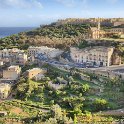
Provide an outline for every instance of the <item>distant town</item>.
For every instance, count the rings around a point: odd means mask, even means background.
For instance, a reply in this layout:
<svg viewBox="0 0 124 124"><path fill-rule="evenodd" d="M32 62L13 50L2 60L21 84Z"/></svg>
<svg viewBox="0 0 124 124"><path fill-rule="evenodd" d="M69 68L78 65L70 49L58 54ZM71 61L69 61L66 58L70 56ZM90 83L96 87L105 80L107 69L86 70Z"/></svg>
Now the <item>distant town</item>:
<svg viewBox="0 0 124 124"><path fill-rule="evenodd" d="M60 113L57 121L60 124L72 124L77 122L83 124L86 119L88 111L94 113L101 111L97 116L101 121L105 121L105 118L100 115L110 116L114 118L110 122L116 122L115 116L119 117L120 120L124 115L124 80L124 58L123 54L124 48L124 18L117 18L107 19L101 18L79 19L73 19L71 18L63 20L59 20L55 23L51 23L56 27L58 26L71 25L84 25L88 26L87 30L84 30L84 34L80 35L82 36L73 46L72 44L66 49L60 47L47 45L39 45L31 43L26 49L20 48L16 42L14 47L9 48L5 46L3 40L0 40L3 46L0 51L0 116L10 118L10 121L15 121L14 114L19 118L18 123L24 122L29 123L31 120L35 122L39 120L43 122L48 119L48 124L50 124L49 117L53 118L50 112L52 106L54 106L53 113L57 113L56 109L59 109ZM19 112L15 113L11 105L15 106ZM91 113L89 121L91 121L94 116ZM81 112L82 110L85 114L81 116ZM109 118L107 118L105 123L109 122ZM91 109L88 110L89 106L92 106ZM65 110L67 114L63 115ZM30 118L27 120L23 117ZM34 31L26 33L30 34ZM39 28L44 28L44 25ZM25 112L24 108L28 109ZM46 116L42 114L47 113ZM61 119L63 123L59 122ZM32 112L32 115L28 114ZM31 119L35 117L35 119ZM82 104L80 103L85 102Z"/></svg>

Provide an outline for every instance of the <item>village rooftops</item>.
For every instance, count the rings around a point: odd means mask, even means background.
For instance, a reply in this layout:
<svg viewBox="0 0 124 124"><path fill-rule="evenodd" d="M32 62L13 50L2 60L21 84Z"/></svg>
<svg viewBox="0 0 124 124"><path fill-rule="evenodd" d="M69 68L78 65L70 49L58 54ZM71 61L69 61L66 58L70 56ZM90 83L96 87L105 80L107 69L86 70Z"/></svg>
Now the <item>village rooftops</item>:
<svg viewBox="0 0 124 124"><path fill-rule="evenodd" d="M33 46L31 46L27 49L37 49L41 50L45 49L52 50L58 50L56 48L52 48L45 46L39 46L41 47L35 46L37 47Z"/></svg>
<svg viewBox="0 0 124 124"><path fill-rule="evenodd" d="M6 116L7 114L7 112L5 111L0 111L0 118L2 116Z"/></svg>
<svg viewBox="0 0 124 124"><path fill-rule="evenodd" d="M124 24L122 24L117 26L111 27L114 28L124 28Z"/></svg>
<svg viewBox="0 0 124 124"><path fill-rule="evenodd" d="M8 66L8 70L16 70L20 67L19 66L13 65L9 67Z"/></svg>
<svg viewBox="0 0 124 124"><path fill-rule="evenodd" d="M15 52L20 52L18 51L24 52L24 50L21 50L17 48L14 48L10 49L6 49L0 50L4 52L8 51Z"/></svg>
<svg viewBox="0 0 124 124"><path fill-rule="evenodd" d="M5 83L0 83L0 92L6 89L6 88L10 88L11 86L11 84Z"/></svg>
<svg viewBox="0 0 124 124"><path fill-rule="evenodd" d="M0 89L3 89L6 85L7 84L1 83L0 85Z"/></svg>
<svg viewBox="0 0 124 124"><path fill-rule="evenodd" d="M9 79L5 79L1 78L0 81L0 85L4 83L5 85L5 83L8 84L15 84L17 82L15 80Z"/></svg>
<svg viewBox="0 0 124 124"><path fill-rule="evenodd" d="M98 30L98 28L96 27L91 27L90 29L93 31Z"/></svg>
<svg viewBox="0 0 124 124"><path fill-rule="evenodd" d="M15 65L13 65L9 67L7 68L16 68L18 66Z"/></svg>
<svg viewBox="0 0 124 124"><path fill-rule="evenodd" d="M34 71L41 70L41 68L35 68L27 70L29 72Z"/></svg>

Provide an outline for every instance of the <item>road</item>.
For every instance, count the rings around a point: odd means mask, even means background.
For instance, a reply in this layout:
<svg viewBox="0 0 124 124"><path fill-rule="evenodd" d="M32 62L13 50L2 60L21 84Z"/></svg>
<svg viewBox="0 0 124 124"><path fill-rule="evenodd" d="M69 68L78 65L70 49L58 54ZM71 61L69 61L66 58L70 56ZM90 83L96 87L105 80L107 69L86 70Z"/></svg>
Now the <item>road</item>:
<svg viewBox="0 0 124 124"><path fill-rule="evenodd" d="M103 112L101 113L105 115L118 116L124 116L124 108L116 110L111 110Z"/></svg>
<svg viewBox="0 0 124 124"><path fill-rule="evenodd" d="M114 65L107 67L88 67L84 66L83 68L83 65L75 63L70 62L72 63L68 62L68 64L66 61L66 65L64 62L57 61L53 59L49 60L48 58L43 60L41 58L40 60L48 64L58 67L59 66L67 68L75 68L73 67L80 69L82 68L83 69L87 68L85 69L89 68L87 69L92 70L107 71L113 71L121 73L124 73L124 64L120 65Z"/></svg>
<svg viewBox="0 0 124 124"><path fill-rule="evenodd" d="M94 70L105 71L109 71L120 70L124 69L124 64L122 65L115 65L107 67L103 67L95 68L90 68L88 69Z"/></svg>

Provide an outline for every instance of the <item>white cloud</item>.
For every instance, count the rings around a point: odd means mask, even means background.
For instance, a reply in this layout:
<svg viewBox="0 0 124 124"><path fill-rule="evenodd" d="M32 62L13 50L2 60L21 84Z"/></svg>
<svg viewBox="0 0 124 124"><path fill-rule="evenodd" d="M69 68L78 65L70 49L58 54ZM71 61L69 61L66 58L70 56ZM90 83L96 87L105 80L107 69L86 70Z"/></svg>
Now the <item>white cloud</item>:
<svg viewBox="0 0 124 124"><path fill-rule="evenodd" d="M89 0L78 0L80 1L74 0L54 0L68 7L74 7L79 5L80 3L84 5L88 3L86 2Z"/></svg>
<svg viewBox="0 0 124 124"><path fill-rule="evenodd" d="M10 7L15 8L34 8L32 7L38 8L42 8L43 7L41 2L40 2L37 0L0 0L0 7L3 8L8 8L8 7L12 8Z"/></svg>
<svg viewBox="0 0 124 124"><path fill-rule="evenodd" d="M58 2L68 7L72 7L75 6L76 2L75 0L55 0Z"/></svg>

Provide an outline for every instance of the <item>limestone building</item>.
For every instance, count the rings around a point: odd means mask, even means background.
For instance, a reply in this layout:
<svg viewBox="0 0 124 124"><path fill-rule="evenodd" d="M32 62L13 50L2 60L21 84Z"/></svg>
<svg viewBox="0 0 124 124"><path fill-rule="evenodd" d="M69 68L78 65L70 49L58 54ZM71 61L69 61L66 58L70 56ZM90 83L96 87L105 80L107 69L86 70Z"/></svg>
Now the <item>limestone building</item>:
<svg viewBox="0 0 124 124"><path fill-rule="evenodd" d="M26 74L26 78L27 77L30 79L40 80L44 75L46 72L47 71L39 68L32 68L34 69L27 70Z"/></svg>
<svg viewBox="0 0 124 124"><path fill-rule="evenodd" d="M0 99L6 99L10 93L11 89L11 85L10 84L2 83L0 85Z"/></svg>
<svg viewBox="0 0 124 124"><path fill-rule="evenodd" d="M52 48L46 47L48 46L34 47L32 46L28 48L28 56L38 56L36 55L41 54L47 56L49 58L54 58L62 54L64 52L58 49Z"/></svg>
<svg viewBox="0 0 124 124"><path fill-rule="evenodd" d="M117 26L124 25L124 20L122 21L118 21L114 22L114 24L112 25Z"/></svg>
<svg viewBox="0 0 124 124"><path fill-rule="evenodd" d="M8 70L3 70L3 79L7 79L16 80L20 77L21 69L19 66L11 66L6 69Z"/></svg>
<svg viewBox="0 0 124 124"><path fill-rule="evenodd" d="M0 66L3 66L4 64L4 62L0 60Z"/></svg>
<svg viewBox="0 0 124 124"><path fill-rule="evenodd" d="M17 59L16 63L20 65L25 65L28 59L27 56L27 54L23 53L19 53L17 57Z"/></svg>
<svg viewBox="0 0 124 124"><path fill-rule="evenodd" d="M109 29L109 32L115 34L120 34L120 35L124 34L124 28L118 27L113 28Z"/></svg>
<svg viewBox="0 0 124 124"><path fill-rule="evenodd" d="M27 61L27 56L24 51L25 50L16 49L18 48L14 48L12 49L6 49L0 50L0 59L4 61L6 64L6 62L10 62L11 64L15 64L24 65Z"/></svg>
<svg viewBox="0 0 124 124"><path fill-rule="evenodd" d="M94 64L92 65L103 66L108 66L112 65L112 57L114 50L114 48L112 47L105 47L99 46L97 47L92 47L94 48L87 47L89 48L80 49L73 47L70 48L70 53L72 60L76 63L86 63L90 62Z"/></svg>
<svg viewBox="0 0 124 124"><path fill-rule="evenodd" d="M88 38L91 39L99 39L104 37L105 35L105 31L103 30L101 30L100 26L100 22L98 22L98 26L96 27L90 27L89 31L88 32Z"/></svg>
<svg viewBox="0 0 124 124"><path fill-rule="evenodd" d="M4 58L11 57L14 55L18 55L16 54L18 53L22 52L20 53L24 52L24 51L17 48L12 48L14 49L6 49L0 50L0 58Z"/></svg>

